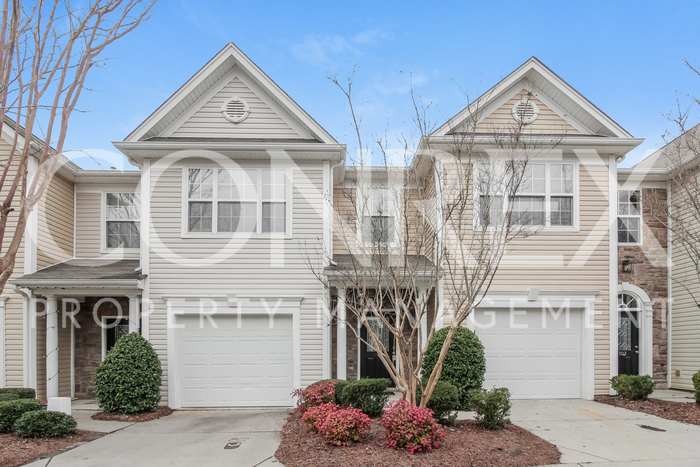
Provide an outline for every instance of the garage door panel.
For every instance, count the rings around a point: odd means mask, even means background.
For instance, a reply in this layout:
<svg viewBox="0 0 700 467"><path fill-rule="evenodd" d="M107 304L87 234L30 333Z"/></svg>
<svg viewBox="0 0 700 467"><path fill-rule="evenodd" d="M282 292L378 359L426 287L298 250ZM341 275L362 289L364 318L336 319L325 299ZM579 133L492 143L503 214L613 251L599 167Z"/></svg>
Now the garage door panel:
<svg viewBox="0 0 700 467"><path fill-rule="evenodd" d="M237 317L216 317L217 327L208 326L198 327L198 317L181 317L185 325L184 329L179 330L178 336L181 401L182 407L265 406L288 406L292 404L290 393L293 389L293 357L292 318L288 315L274 317L274 329L269 329L269 316L242 316L239 327Z"/></svg>
<svg viewBox="0 0 700 467"><path fill-rule="evenodd" d="M577 398L581 396L581 311L571 311L568 318L568 328L566 314L562 313L558 318L538 310L532 310L525 313L518 311L513 316L508 312L496 312L494 320L495 325L487 328L476 327L475 331L484 345L487 366L484 387L508 387L514 398ZM475 321L482 324L492 321L488 312L476 312ZM515 324L519 328L512 328L511 323Z"/></svg>

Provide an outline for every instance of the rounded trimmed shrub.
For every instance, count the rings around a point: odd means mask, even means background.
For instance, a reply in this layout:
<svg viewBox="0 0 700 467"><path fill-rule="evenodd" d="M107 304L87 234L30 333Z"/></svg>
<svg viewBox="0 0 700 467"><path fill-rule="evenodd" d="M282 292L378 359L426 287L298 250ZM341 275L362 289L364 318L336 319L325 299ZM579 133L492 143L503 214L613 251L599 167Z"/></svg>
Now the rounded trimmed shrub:
<svg viewBox="0 0 700 467"><path fill-rule="evenodd" d="M655 388L655 382L651 376L647 375L619 375L610 379L611 387L622 397L631 400L640 400L647 399L648 396L652 394Z"/></svg>
<svg viewBox="0 0 700 467"><path fill-rule="evenodd" d="M445 425L453 425L457 417L456 411L460 405L459 392L453 384L445 381L438 381L426 406L433 411L436 419L441 423ZM420 387L418 387L416 396L418 405L420 404L422 396Z"/></svg>
<svg viewBox="0 0 700 467"><path fill-rule="evenodd" d="M695 391L695 398L697 403L700 404L700 370L693 375L692 379Z"/></svg>
<svg viewBox="0 0 700 467"><path fill-rule="evenodd" d="M74 433L77 426L76 420L71 416L61 412L37 410L25 413L14 422L13 429L14 434L20 437L27 438L33 438L44 437L48 438L65 437Z"/></svg>
<svg viewBox="0 0 700 467"><path fill-rule="evenodd" d="M470 398L470 402L476 413L475 418L480 425L491 430L498 430L504 428L506 424L511 423L509 418L511 408L510 393L507 388L493 388L492 390L476 389L471 391Z"/></svg>
<svg viewBox="0 0 700 467"><path fill-rule="evenodd" d="M335 390L335 403L340 405L342 400L342 393L344 389L350 382L346 380L338 379L327 379L323 380L320 380L307 387L311 387L321 383L332 382L336 383Z"/></svg>
<svg viewBox="0 0 700 467"><path fill-rule="evenodd" d="M18 395L14 393L0 393L0 401L5 401L16 400L20 399Z"/></svg>
<svg viewBox="0 0 700 467"><path fill-rule="evenodd" d="M0 403L0 432L7 432L12 430L14 424L24 413L39 410L43 410L43 405L41 401L34 399L19 399L1 402Z"/></svg>
<svg viewBox="0 0 700 467"><path fill-rule="evenodd" d="M387 433L381 437L386 439L385 446L397 449L406 449L412 454L438 447L440 440L446 436L442 431L440 424L434 419L432 410L425 408L420 408L402 398L389 404L381 419L382 424Z"/></svg>
<svg viewBox="0 0 700 467"><path fill-rule="evenodd" d="M469 392L474 389L481 389L486 369L486 364L483 345L477 335L466 328L460 327L457 331L443 361L443 365L439 380L450 383L456 387L459 393L459 409L467 409L469 405ZM450 328L444 328L433 333L430 340L423 360L422 371L424 378L428 378L435 366Z"/></svg>
<svg viewBox="0 0 700 467"><path fill-rule="evenodd" d="M345 408L340 407L336 410L329 411L319 430L323 434L325 443L336 446L346 446L355 443L359 443L363 441L365 432L368 430L372 422L370 418L360 410L351 407Z"/></svg>
<svg viewBox="0 0 700 467"><path fill-rule="evenodd" d="M161 398L160 389L162 378L161 364L155 351L150 343L137 333L131 333L120 338L115 345L107 354L104 360L96 369L95 392L100 408L106 412L126 414L132 414L156 410Z"/></svg>
<svg viewBox="0 0 700 467"><path fill-rule="evenodd" d="M381 414L390 396L387 390L391 380L384 378L362 378L360 380L348 383L345 387L342 394L342 405L345 407L353 407L361 410L370 417L377 416Z"/></svg>
<svg viewBox="0 0 700 467"><path fill-rule="evenodd" d="M15 394L17 399L36 399L36 391L32 388L0 388L0 397L6 394ZM10 398L5 400L11 400Z"/></svg>
<svg viewBox="0 0 700 467"><path fill-rule="evenodd" d="M297 409L303 414L312 407L316 407L323 404L334 403L336 395L336 391L337 383L330 380L326 380L315 383L303 389L297 389L292 392L292 396L297 398Z"/></svg>

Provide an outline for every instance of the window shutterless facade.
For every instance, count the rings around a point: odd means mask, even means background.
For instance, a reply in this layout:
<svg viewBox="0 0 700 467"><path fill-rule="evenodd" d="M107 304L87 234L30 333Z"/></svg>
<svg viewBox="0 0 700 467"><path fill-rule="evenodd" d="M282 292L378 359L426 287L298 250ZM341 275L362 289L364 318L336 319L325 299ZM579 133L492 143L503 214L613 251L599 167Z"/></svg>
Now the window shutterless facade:
<svg viewBox="0 0 700 467"><path fill-rule="evenodd" d="M638 190L618 190L617 210L618 214L618 243L636 244L641 242L642 211L641 198L641 192Z"/></svg>
<svg viewBox="0 0 700 467"><path fill-rule="evenodd" d="M558 229L569 229L577 227L577 168L575 163L529 163L523 169L523 176L515 196L508 200L504 195L509 181L508 175L491 177L489 171L495 170L487 166L481 167L477 173L478 180L476 184L479 198L478 209L478 218L481 226L498 225L502 222L504 210L511 209L511 221L513 225ZM509 207L506 203L511 203Z"/></svg>
<svg viewBox="0 0 700 467"><path fill-rule="evenodd" d="M206 168L186 168L185 173L185 190L186 233L246 233L250 234L271 233L290 234L291 178L289 171L281 169L238 169Z"/></svg>
<svg viewBox="0 0 700 467"><path fill-rule="evenodd" d="M140 248L140 242L139 227L140 221L140 200L139 195L135 193L123 192L118 193L105 193L105 239L107 248Z"/></svg>
<svg viewBox="0 0 700 467"><path fill-rule="evenodd" d="M359 210L358 214L361 242L365 244L382 244L391 246L397 244L398 238L396 217L397 209L394 192L389 188L370 188L366 194L362 193L358 189L358 199L357 205Z"/></svg>

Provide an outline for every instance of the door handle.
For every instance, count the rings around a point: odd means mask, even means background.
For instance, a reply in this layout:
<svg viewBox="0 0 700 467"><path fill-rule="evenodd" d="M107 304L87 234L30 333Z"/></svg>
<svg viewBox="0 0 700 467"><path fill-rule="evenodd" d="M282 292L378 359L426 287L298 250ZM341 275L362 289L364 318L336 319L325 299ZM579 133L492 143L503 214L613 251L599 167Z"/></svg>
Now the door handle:
<svg viewBox="0 0 700 467"><path fill-rule="evenodd" d="M639 354L639 353L638 349L636 352L635 350L635 354Z"/></svg>

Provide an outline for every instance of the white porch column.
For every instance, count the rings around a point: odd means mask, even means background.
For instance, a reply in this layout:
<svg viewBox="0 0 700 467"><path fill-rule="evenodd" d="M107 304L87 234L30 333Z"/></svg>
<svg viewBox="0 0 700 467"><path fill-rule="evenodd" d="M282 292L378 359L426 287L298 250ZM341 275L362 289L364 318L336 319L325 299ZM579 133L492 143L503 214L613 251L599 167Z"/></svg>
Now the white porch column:
<svg viewBox="0 0 700 467"><path fill-rule="evenodd" d="M140 332L139 320L140 316L140 299L138 295L128 296L129 300L129 333Z"/></svg>
<svg viewBox="0 0 700 467"><path fill-rule="evenodd" d="M420 324L419 352L422 352L427 343L428 330L427 328L428 324L427 315L427 296L428 298L427 290L419 290L418 301L419 310L424 311L420 319L421 323Z"/></svg>
<svg viewBox="0 0 700 467"><path fill-rule="evenodd" d="M346 318L346 305L345 301L346 297L346 292L344 288L338 288L337 307L337 315L338 319L337 332L337 378L343 380L347 379L347 351Z"/></svg>
<svg viewBox="0 0 700 467"><path fill-rule="evenodd" d="M56 297L48 295L46 305L46 398L59 397L59 380L58 376L59 370L58 345L58 302Z"/></svg>

